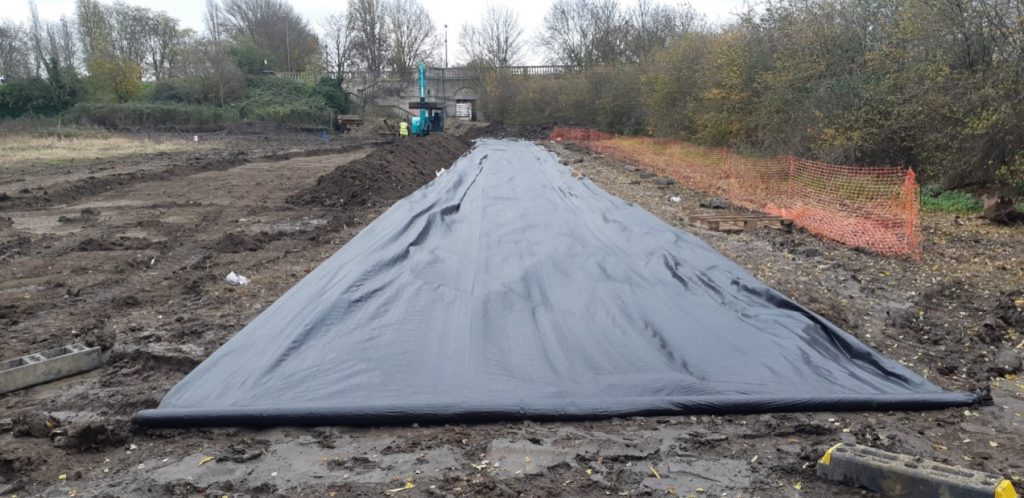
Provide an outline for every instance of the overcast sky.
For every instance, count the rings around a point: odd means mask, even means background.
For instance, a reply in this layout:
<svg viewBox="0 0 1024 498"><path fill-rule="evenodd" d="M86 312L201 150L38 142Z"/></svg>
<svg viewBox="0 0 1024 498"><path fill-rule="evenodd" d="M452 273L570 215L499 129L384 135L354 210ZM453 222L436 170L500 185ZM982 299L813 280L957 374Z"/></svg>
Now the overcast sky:
<svg viewBox="0 0 1024 498"><path fill-rule="evenodd" d="M483 0L420 0L430 13L435 24L440 31L446 23L449 27L449 62L454 64L463 58L458 43L459 28L465 22L477 22L488 5L507 5L519 14L528 38L533 39L552 0ZM204 0L123 0L128 3L166 12L181 21L183 25L201 31ZM315 27L323 17L331 13L343 11L347 2L343 0L289 0L292 6ZM689 2L698 11L706 15L713 22L725 21L734 13L743 8L744 0L693 0ZM74 0L37 0L40 17L50 20L58 19L62 15L74 16ZM1 0L5 6L0 16L23 22L29 17L28 0ZM544 62L535 50L529 50L535 55L528 57L528 63L537 64ZM624 5L632 4L632 0L621 0Z"/></svg>

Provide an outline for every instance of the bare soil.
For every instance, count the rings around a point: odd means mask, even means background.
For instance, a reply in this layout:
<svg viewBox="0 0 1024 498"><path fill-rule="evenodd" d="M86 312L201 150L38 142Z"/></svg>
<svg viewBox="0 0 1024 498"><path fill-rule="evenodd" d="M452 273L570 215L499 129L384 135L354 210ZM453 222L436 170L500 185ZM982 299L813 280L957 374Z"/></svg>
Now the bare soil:
<svg viewBox="0 0 1024 498"><path fill-rule="evenodd" d="M821 481L814 476L815 460L836 441L857 442L1012 477L1020 488L1024 447L1024 383L1018 379L1024 324L1024 230L967 218L927 216L925 258L921 261L876 257L795 230L726 235L685 226L687 214L713 212L699 206L707 197L624 164L571 147L543 142L574 168L609 192L642 206L675 226L694 232L754 274L947 389L991 389L993 406L927 412L829 413L637 418L565 423L517 423L415 427L146 430L128 422L137 409L155 407L163 393L275 299L417 183L425 183L458 148L456 140L442 137L380 146L376 137L340 140L325 148L314 135L243 134L214 137L220 144L198 154L140 157L0 172L0 191L18 184L0 204L0 331L5 359L80 340L106 349L103 369L0 397L0 495L37 496L534 496L863 496L860 491ZM345 184L361 180L372 194L357 202ZM253 279L250 285L233 288L223 278L232 271ZM387 148L395 160L379 161Z"/></svg>
<svg viewBox="0 0 1024 498"><path fill-rule="evenodd" d="M466 131L463 136L468 139L473 140L484 137L491 138L507 138L531 140L546 140L554 127L553 125L510 125L500 122L491 122L484 125L471 128Z"/></svg>
<svg viewBox="0 0 1024 498"><path fill-rule="evenodd" d="M300 206L321 205L326 207L359 206L389 204L411 193L434 178L441 170L448 167L460 156L468 150L470 143L458 137L434 134L424 137L407 138L393 141L377 148L362 160L359 168L339 168L319 178L314 186L303 190L290 197L287 202Z"/></svg>

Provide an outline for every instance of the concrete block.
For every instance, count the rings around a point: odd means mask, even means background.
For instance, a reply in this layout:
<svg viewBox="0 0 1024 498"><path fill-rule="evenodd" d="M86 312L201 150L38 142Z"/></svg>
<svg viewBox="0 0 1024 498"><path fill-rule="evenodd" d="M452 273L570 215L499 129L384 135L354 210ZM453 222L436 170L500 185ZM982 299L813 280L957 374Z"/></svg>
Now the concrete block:
<svg viewBox="0 0 1024 498"><path fill-rule="evenodd" d="M0 362L0 394L11 392L88 371L100 367L103 362L100 347L88 347L82 344L73 344Z"/></svg>
<svg viewBox="0 0 1024 498"><path fill-rule="evenodd" d="M822 477L849 485L868 489L888 497L915 498L1018 498L1017 494L1011 482L1000 476L947 465L917 457L888 452L860 445L849 445L841 443L830 448L817 464L817 474Z"/></svg>

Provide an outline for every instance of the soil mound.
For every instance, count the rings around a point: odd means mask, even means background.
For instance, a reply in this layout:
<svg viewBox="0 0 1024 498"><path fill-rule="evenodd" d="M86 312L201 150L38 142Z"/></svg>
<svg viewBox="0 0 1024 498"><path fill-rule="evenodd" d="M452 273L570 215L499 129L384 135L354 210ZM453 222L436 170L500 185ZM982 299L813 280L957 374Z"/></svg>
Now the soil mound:
<svg viewBox="0 0 1024 498"><path fill-rule="evenodd" d="M287 202L296 205L320 205L328 207L351 206L368 206L401 198L411 193L434 178L438 170L449 167L455 160L470 148L469 142L451 135L438 134L425 137L412 137L388 143L365 157L345 164L318 179L316 185L292 195Z"/></svg>
<svg viewBox="0 0 1024 498"><path fill-rule="evenodd" d="M91 237L81 241L75 249L80 252L99 251L134 250L145 250L152 246L153 242L144 238L122 236L115 238L97 238Z"/></svg>
<svg viewBox="0 0 1024 498"><path fill-rule="evenodd" d="M540 125L519 125L507 124L500 121L496 121L482 127L473 128L468 131L462 136L468 140L474 140L480 138L520 138L528 140L545 140L549 137L554 125L550 124Z"/></svg>

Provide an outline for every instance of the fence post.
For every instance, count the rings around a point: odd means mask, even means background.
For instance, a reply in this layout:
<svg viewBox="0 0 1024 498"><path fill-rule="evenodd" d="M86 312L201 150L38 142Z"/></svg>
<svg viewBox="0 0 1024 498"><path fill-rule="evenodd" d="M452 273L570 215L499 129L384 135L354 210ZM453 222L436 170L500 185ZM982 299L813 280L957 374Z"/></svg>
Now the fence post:
<svg viewBox="0 0 1024 498"><path fill-rule="evenodd" d="M921 242L918 235L919 217L919 192L916 180L916 175L913 170L908 168L905 176L904 183L901 193L901 198L906 219L906 232L908 248L908 252L916 259L921 257Z"/></svg>
<svg viewBox="0 0 1024 498"><path fill-rule="evenodd" d="M733 181L735 176L730 164L730 158L728 146L722 146L723 162L722 168L723 166L722 176L719 180L720 186L719 188L726 197L736 198L741 192L741 187Z"/></svg>

